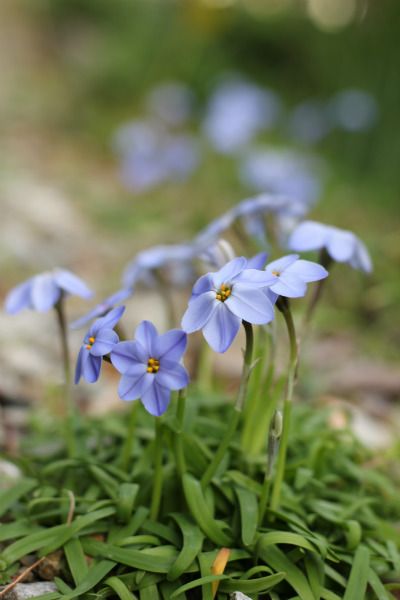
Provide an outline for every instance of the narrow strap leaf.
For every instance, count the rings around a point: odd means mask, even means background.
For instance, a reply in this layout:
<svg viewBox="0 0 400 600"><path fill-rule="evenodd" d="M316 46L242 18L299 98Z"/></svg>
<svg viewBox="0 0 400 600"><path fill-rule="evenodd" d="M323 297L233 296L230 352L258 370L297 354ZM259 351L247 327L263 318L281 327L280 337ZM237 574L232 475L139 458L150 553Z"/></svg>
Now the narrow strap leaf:
<svg viewBox="0 0 400 600"><path fill-rule="evenodd" d="M117 576L113 576L105 580L104 584L110 587L117 595L121 600L134 600L135 596L131 593L123 581Z"/></svg>
<svg viewBox="0 0 400 600"><path fill-rule="evenodd" d="M65 543L64 550L70 571L75 583L75 585L79 585L86 576L88 571L88 567L84 553L79 538L74 538Z"/></svg>
<svg viewBox="0 0 400 600"><path fill-rule="evenodd" d="M202 547L204 536L197 526L192 523L188 518L181 514L175 513L171 515L178 524L182 532L183 542L181 550L176 560L172 565L167 574L167 578L169 581L173 581L179 578L187 569L195 559L200 552Z"/></svg>
<svg viewBox="0 0 400 600"><path fill-rule="evenodd" d="M250 490L239 486L235 486L235 491L238 499L240 512L241 524L241 535L243 543L246 546L252 544L257 530L258 512L258 504L256 495Z"/></svg>
<svg viewBox="0 0 400 600"><path fill-rule="evenodd" d="M364 600L368 580L370 555L368 548L365 546L359 546L355 555L353 564L343 600Z"/></svg>
<svg viewBox="0 0 400 600"><path fill-rule="evenodd" d="M18 482L17 484L5 491L3 491L0 497L0 517L4 515L11 506L18 500L30 491L37 485L37 481L35 479L25 478Z"/></svg>

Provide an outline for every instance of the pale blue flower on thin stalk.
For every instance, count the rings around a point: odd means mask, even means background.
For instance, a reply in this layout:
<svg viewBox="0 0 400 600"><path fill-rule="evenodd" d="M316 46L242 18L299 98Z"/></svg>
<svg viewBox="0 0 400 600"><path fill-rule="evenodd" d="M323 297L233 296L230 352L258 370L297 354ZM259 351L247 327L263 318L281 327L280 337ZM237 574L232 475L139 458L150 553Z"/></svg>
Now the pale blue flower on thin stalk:
<svg viewBox="0 0 400 600"><path fill-rule="evenodd" d="M369 274L372 270L372 263L367 249L362 241L352 232L323 224L315 221L305 221L299 224L291 235L288 242L288 247L293 250L298 252L324 249L332 260L338 262L349 263L353 268L361 270Z"/></svg>
<svg viewBox="0 0 400 600"><path fill-rule="evenodd" d="M278 296L283 296L289 298L303 297L307 290L307 283L318 281L328 277L328 271L322 266L314 262L300 259L298 254L294 254L285 256L270 263L265 268L266 272L274 279L269 286L267 292L268 297L274 302Z"/></svg>
<svg viewBox="0 0 400 600"><path fill-rule="evenodd" d="M114 329L125 309L123 305L112 310L105 316L96 320L91 326L86 334L79 352L76 366L75 377L75 384L77 384L82 376L88 383L93 383L97 381L99 377L103 357L109 354L120 340Z"/></svg>
<svg viewBox="0 0 400 600"><path fill-rule="evenodd" d="M68 270L57 268L52 271L46 272L33 276L10 291L5 300L5 311L11 314L15 314L26 308L33 309L39 312L46 312L56 305L63 295L77 295L86 299L92 297L92 292L81 279Z"/></svg>
<svg viewBox="0 0 400 600"><path fill-rule="evenodd" d="M185 388L189 381L187 372L180 362L185 351L187 343L187 337L185 332L177 329L170 330L160 336L153 324L148 321L143 321L136 329L134 341L121 341L111 353L111 360L116 369L122 374L118 390L119 395L122 400L131 401L140 399L147 411L154 416L161 416L166 410L170 401L171 391Z"/></svg>
<svg viewBox="0 0 400 600"><path fill-rule="evenodd" d="M248 261L243 257L238 257L228 263L219 271L202 276L194 285L188 307L182 319L182 327L188 334L201 329L208 344L217 352L225 352L231 345L239 330L242 320L252 324L266 324L274 318L274 310L272 304L261 290L275 281L275 277L264 271L248 267Z"/></svg>

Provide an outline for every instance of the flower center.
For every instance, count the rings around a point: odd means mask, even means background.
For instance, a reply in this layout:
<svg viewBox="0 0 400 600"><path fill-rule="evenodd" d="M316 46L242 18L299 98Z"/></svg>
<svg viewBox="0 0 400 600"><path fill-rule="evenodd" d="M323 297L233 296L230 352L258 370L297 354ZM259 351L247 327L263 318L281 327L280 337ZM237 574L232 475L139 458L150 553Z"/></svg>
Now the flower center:
<svg viewBox="0 0 400 600"><path fill-rule="evenodd" d="M281 275L280 271L274 270L272 272L273 275L279 277Z"/></svg>
<svg viewBox="0 0 400 600"><path fill-rule="evenodd" d="M147 372L150 373L157 373L160 367L160 365L159 360L158 360L154 358L149 358L148 361L147 368Z"/></svg>
<svg viewBox="0 0 400 600"><path fill-rule="evenodd" d="M86 349L90 350L92 347L95 341L95 337L92 336L88 338L88 341L86 345Z"/></svg>
<svg viewBox="0 0 400 600"><path fill-rule="evenodd" d="M219 290L217 290L216 295L216 299L222 302L225 302L229 296L230 296L233 288L226 284L222 284Z"/></svg>

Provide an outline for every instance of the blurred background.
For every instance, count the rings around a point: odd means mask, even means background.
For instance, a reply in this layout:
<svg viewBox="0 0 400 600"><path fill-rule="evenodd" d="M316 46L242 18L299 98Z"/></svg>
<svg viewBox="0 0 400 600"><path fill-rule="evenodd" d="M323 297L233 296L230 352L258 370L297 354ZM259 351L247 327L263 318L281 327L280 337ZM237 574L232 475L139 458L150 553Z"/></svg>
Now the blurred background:
<svg viewBox="0 0 400 600"><path fill-rule="evenodd" d="M1 298L13 286L33 274L60 264L87 280L98 300L119 288L122 270L137 252L152 245L187 241L211 220L245 198L262 191L289 193L308 201L310 218L354 231L368 245L375 267L370 278L339 264L328 286L325 305L318 313L315 346L306 349L306 391L324 399L353 401L371 416L389 423L400 391L399 357L400 243L399 195L400 183L400 5L398 0L111 0L2 0L0 4L0 234ZM1 313L1 398L51 397L55 377L54 349L58 347L51 317L27 312L12 318ZM150 291L132 298L131 327L152 311L158 319L162 310L156 298L149 304ZM88 308L71 299L70 315L77 318ZM383 444L389 437L387 426L373 434ZM115 395L115 381L103 392L103 396ZM81 332L72 341L74 351L79 348ZM38 373L49 383L38 386ZM99 394L84 386L82 394Z"/></svg>

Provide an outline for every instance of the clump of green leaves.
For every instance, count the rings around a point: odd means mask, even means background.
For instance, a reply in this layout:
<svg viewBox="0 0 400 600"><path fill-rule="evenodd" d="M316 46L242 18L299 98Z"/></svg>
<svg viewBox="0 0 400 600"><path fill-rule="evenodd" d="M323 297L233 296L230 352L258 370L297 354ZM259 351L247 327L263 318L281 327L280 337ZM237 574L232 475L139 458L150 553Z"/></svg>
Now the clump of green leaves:
<svg viewBox="0 0 400 600"><path fill-rule="evenodd" d="M21 569L21 560L27 555L46 556L62 548L60 571L55 581L59 591L42 596L43 600L82 598L107 598L158 600L193 598L202 600L227 599L232 592L240 591L251 598L281 600L292 598L362 600L366 598L391 599L391 590L400 588L400 522L399 487L387 463L376 468L370 467L371 455L357 441L349 430L329 428L328 413L308 406L294 406L289 452L281 503L277 512L267 509L260 525L258 506L268 458L262 453L249 458L238 445L232 444L226 458L209 486L202 488L201 477L219 443L231 406L216 397L211 406L208 397L190 397L181 436L187 470L182 474L176 466L176 441L179 425L173 409L160 419L163 443L162 464L164 484L158 520L150 519L155 443L151 418L141 410L137 414L137 425L129 457L129 469L121 468L121 461L127 461L122 451L128 425L124 415L114 415L102 420L90 420L82 424L80 453L76 458L68 458L65 449L42 452L40 436L29 440L31 458L24 461L25 476L13 487L2 493L0 500L0 566L5 584ZM228 561L222 572L216 568L216 559L222 547L229 548Z"/></svg>

